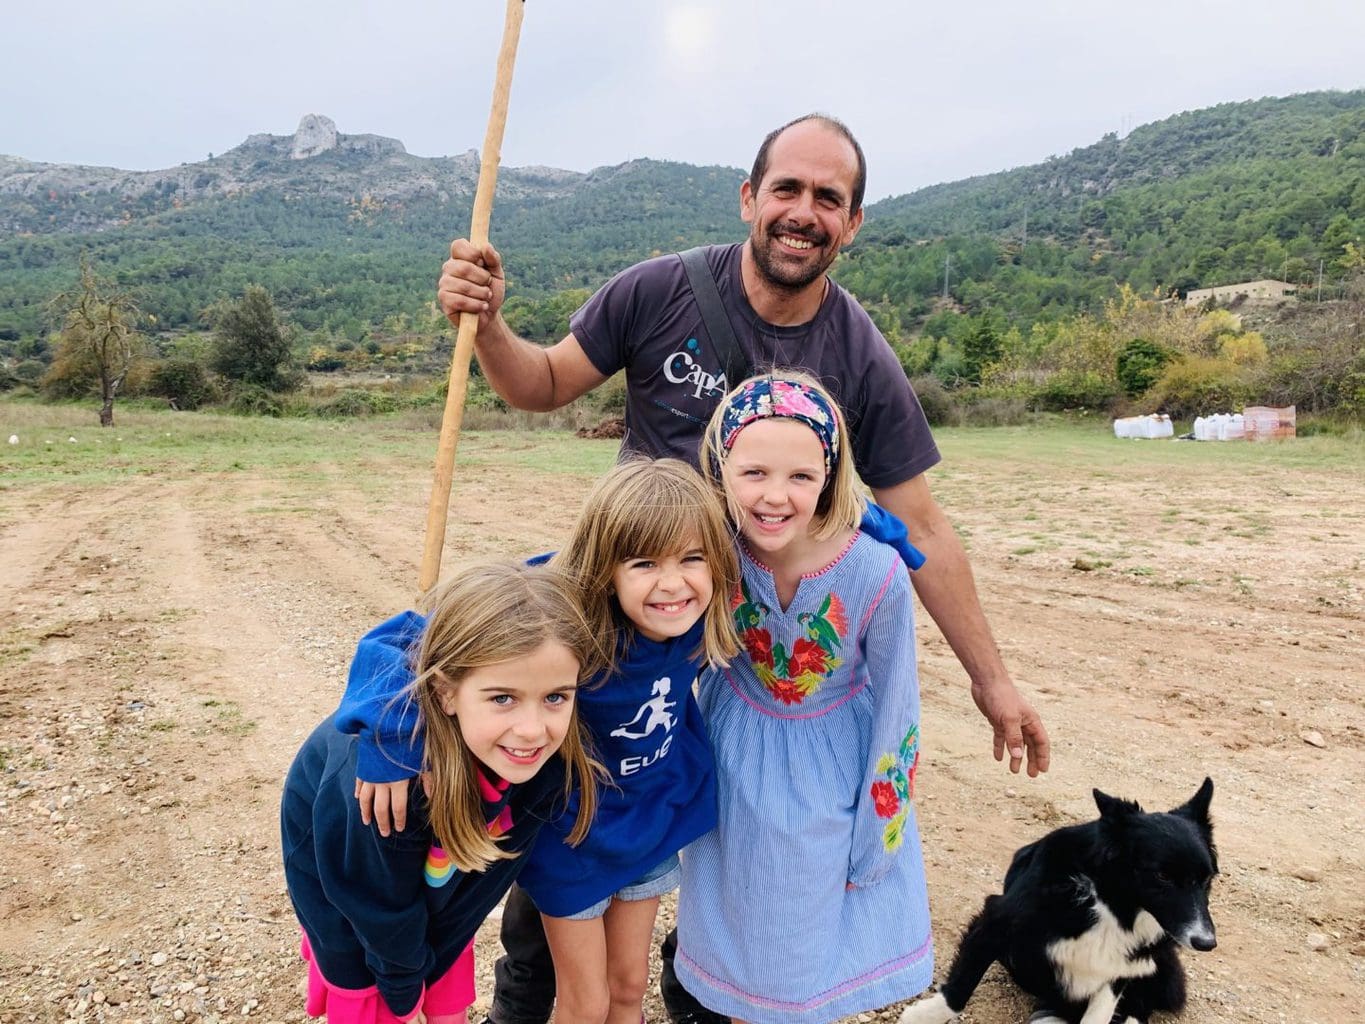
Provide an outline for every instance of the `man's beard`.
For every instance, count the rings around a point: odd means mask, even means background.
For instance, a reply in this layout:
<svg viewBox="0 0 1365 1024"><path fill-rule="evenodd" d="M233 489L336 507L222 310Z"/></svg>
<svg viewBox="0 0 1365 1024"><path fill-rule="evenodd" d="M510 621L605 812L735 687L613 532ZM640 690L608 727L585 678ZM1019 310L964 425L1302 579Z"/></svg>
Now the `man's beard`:
<svg viewBox="0 0 1365 1024"><path fill-rule="evenodd" d="M814 263L791 264L787 262L773 252L776 235L785 235L810 241L815 249L822 249L830 241L824 233L781 227L774 225L764 236L755 231L751 232L751 241L756 267L761 277L773 288L786 292L798 292L823 276L833 262L837 252L828 254Z"/></svg>

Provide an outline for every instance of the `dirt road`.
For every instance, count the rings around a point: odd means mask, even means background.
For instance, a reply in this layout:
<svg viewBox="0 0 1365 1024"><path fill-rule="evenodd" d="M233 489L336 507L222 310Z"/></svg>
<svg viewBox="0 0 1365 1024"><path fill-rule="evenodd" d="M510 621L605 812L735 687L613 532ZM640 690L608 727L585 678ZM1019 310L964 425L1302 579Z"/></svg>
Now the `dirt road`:
<svg viewBox="0 0 1365 1024"><path fill-rule="evenodd" d="M0 489L0 757L0 1021L302 1021L296 934L277 858L278 785L299 741L335 704L355 638L412 599L425 505L427 437L389 438L419 460L376 446L363 465L317 460L304 475L266 463L217 473L168 469L70 484L58 477ZM1214 892L1219 949L1189 957L1192 1022L1342 1022L1359 1019L1365 976L1365 824L1359 794L1365 771L1365 478L1357 468L1150 459L1135 448L1115 448L1114 460L1047 447L1030 455L965 436L944 438L948 461L932 484L969 540L980 587L1007 660L1044 714L1056 743L1053 772L1041 781L1012 777L989 759L989 738L947 645L921 616L926 756L919 773L920 811L942 971L962 925L999 881L1012 849L1057 825L1092 817L1091 786L1169 808L1211 774L1223 871ZM500 465L496 435L468 440L453 515L467 526L448 542L447 565L471 555L543 551L562 537L589 477ZM993 970L964 1020L1022 1021L1029 1008ZM486 972L496 945L484 940L480 968Z"/></svg>

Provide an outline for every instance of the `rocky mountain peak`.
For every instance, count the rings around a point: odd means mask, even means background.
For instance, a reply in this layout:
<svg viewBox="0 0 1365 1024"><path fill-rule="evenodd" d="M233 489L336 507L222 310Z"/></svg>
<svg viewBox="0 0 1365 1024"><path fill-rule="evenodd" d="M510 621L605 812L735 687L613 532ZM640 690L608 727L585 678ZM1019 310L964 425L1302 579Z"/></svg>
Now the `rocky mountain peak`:
<svg viewBox="0 0 1365 1024"><path fill-rule="evenodd" d="M302 118L293 137L290 160L303 160L337 148L338 144L338 132L334 121L327 117L309 113Z"/></svg>

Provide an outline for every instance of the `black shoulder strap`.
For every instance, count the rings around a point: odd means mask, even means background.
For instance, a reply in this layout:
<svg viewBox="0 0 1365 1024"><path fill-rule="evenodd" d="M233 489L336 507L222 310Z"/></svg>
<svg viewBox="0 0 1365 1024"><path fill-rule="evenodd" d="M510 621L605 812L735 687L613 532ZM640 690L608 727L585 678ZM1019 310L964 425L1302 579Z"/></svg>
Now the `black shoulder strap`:
<svg viewBox="0 0 1365 1024"><path fill-rule="evenodd" d="M727 390L734 387L750 375L750 365L736 337L720 296L703 247L695 247L678 253L711 340L716 347L721 365L726 374Z"/></svg>

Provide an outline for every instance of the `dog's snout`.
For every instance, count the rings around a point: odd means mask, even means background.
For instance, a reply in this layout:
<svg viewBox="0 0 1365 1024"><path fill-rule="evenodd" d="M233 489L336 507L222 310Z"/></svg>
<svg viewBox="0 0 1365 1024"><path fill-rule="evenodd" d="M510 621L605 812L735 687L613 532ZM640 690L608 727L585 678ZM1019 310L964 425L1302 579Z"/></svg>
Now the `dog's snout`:
<svg viewBox="0 0 1365 1024"><path fill-rule="evenodd" d="M1206 934L1195 934L1191 936L1190 943L1193 949L1197 951L1204 952L1210 951L1216 948L1217 943L1216 936L1212 933Z"/></svg>

